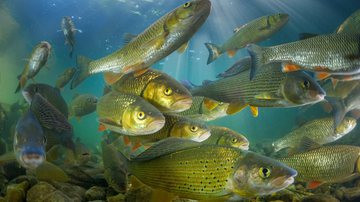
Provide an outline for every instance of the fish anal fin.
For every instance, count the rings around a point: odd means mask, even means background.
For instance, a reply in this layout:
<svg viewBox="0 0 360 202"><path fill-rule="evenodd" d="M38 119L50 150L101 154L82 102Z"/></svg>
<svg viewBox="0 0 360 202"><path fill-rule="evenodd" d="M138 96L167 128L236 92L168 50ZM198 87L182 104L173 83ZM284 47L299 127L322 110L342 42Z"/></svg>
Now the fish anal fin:
<svg viewBox="0 0 360 202"><path fill-rule="evenodd" d="M300 153L312 150L320 147L321 145L317 143L312 139L306 136L302 138L298 146L295 151L295 152Z"/></svg>
<svg viewBox="0 0 360 202"><path fill-rule="evenodd" d="M183 46L182 44L178 50L178 53L183 53L187 48L189 44L189 42L184 43Z"/></svg>
<svg viewBox="0 0 360 202"><path fill-rule="evenodd" d="M205 97L203 101L204 105L208 110L212 110L216 108L219 104L219 103L211 99Z"/></svg>
<svg viewBox="0 0 360 202"><path fill-rule="evenodd" d="M150 202L160 202L158 201L165 202L169 202L173 201L173 198L174 200L176 196L174 194L167 192L163 190L157 189L153 189L153 191L151 197Z"/></svg>
<svg viewBox="0 0 360 202"><path fill-rule="evenodd" d="M286 72L291 72L298 71L302 69L301 66L291 63L283 62L282 65L282 71L288 73Z"/></svg>
<svg viewBox="0 0 360 202"><path fill-rule="evenodd" d="M227 50L227 53L230 58L234 57L237 51L238 50Z"/></svg>
<svg viewBox="0 0 360 202"><path fill-rule="evenodd" d="M226 113L229 115L231 115L239 112L245 108L245 107L249 105L241 102L233 102L231 103L230 103L227 109Z"/></svg>
<svg viewBox="0 0 360 202"><path fill-rule="evenodd" d="M104 78L105 82L109 85L111 85L117 82L123 75L122 73L121 73L105 72L104 74Z"/></svg>
<svg viewBox="0 0 360 202"><path fill-rule="evenodd" d="M251 114L252 112L253 117L258 117L258 107L252 106L250 106Z"/></svg>
<svg viewBox="0 0 360 202"><path fill-rule="evenodd" d="M308 183L307 184L306 188L309 189L314 189L318 187L323 183L319 181L312 181Z"/></svg>

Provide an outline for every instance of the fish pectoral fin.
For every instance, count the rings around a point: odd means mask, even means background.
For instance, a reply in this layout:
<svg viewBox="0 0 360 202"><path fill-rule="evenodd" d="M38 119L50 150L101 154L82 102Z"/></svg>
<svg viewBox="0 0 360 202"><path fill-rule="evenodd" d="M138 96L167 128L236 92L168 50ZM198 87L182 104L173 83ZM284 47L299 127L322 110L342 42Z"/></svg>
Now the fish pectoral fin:
<svg viewBox="0 0 360 202"><path fill-rule="evenodd" d="M226 112L228 115L232 115L241 111L242 110L247 106L249 105L242 102L231 102L228 107Z"/></svg>
<svg viewBox="0 0 360 202"><path fill-rule="evenodd" d="M308 183L307 182L306 189L314 189L318 187L323 184L322 182L318 181L312 181Z"/></svg>
<svg viewBox="0 0 360 202"><path fill-rule="evenodd" d="M262 93L257 95L254 97L255 99L264 100L277 100L282 99L282 98L278 96L278 95L274 93L270 93L266 92L267 93Z"/></svg>
<svg viewBox="0 0 360 202"><path fill-rule="evenodd" d="M301 153L315 149L320 147L321 145L317 143L312 139L308 137L307 138L306 136L302 138L298 146L295 148L294 149L291 153L295 154L296 153Z"/></svg>
<svg viewBox="0 0 360 202"><path fill-rule="evenodd" d="M125 74L121 73L105 72L104 75L104 79L106 83L106 84L111 85L117 82L117 81Z"/></svg>
<svg viewBox="0 0 360 202"><path fill-rule="evenodd" d="M149 49L151 47L155 47L156 50L157 48L157 50L161 48L165 42L165 41L167 35L165 31L164 33L156 37L145 43L140 47L143 49Z"/></svg>
<svg viewBox="0 0 360 202"><path fill-rule="evenodd" d="M205 97L203 101L204 105L206 108L207 109L211 111L212 110L216 108L219 104L219 103L214 100Z"/></svg>
<svg viewBox="0 0 360 202"><path fill-rule="evenodd" d="M238 50L227 50L227 53L230 58L234 57L237 51Z"/></svg>
<svg viewBox="0 0 360 202"><path fill-rule="evenodd" d="M180 47L177 51L179 52L177 53L181 53L180 54L184 52L187 48L189 44L189 41L185 43L181 46Z"/></svg>
<svg viewBox="0 0 360 202"><path fill-rule="evenodd" d="M153 189L151 197L150 202L160 202L158 201L165 202L169 202L173 201L173 198L174 200L176 196L173 194L163 190L157 189Z"/></svg>
<svg viewBox="0 0 360 202"><path fill-rule="evenodd" d="M253 117L258 117L258 107L252 106L250 106L251 114L252 112Z"/></svg>

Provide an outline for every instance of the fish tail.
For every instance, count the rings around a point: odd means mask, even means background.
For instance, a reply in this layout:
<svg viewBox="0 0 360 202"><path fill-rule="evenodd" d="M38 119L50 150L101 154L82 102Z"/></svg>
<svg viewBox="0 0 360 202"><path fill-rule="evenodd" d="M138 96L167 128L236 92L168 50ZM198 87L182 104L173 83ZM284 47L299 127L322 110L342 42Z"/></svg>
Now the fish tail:
<svg viewBox="0 0 360 202"><path fill-rule="evenodd" d="M209 52L209 56L207 62L207 64L210 64L211 63L218 58L221 54L221 48L218 46L214 44L210 43L205 43L205 45Z"/></svg>
<svg viewBox="0 0 360 202"><path fill-rule="evenodd" d="M343 101L339 99L328 97L325 99L329 102L333 109L334 123L334 129L336 129L343 120L347 112L346 107Z"/></svg>
<svg viewBox="0 0 360 202"><path fill-rule="evenodd" d="M92 60L83 56L78 56L77 59L77 67L78 69L74 76L73 81L72 79L70 89L74 89L77 86L90 75L89 72L88 67L89 69L89 65Z"/></svg>
<svg viewBox="0 0 360 202"><path fill-rule="evenodd" d="M263 52L263 48L260 47L260 46L253 44L249 44L248 46L247 44L247 49L251 57L251 63L250 76L250 80L252 80L255 76L257 69L264 64Z"/></svg>
<svg viewBox="0 0 360 202"><path fill-rule="evenodd" d="M27 80L26 76L20 76L19 78L19 82L17 87L15 91L16 94L18 92L25 87Z"/></svg>

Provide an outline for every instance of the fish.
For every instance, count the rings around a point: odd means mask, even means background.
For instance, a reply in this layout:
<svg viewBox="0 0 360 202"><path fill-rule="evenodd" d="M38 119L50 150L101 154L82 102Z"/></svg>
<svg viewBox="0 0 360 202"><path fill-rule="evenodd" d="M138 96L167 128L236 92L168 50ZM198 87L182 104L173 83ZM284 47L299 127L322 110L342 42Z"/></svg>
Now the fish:
<svg viewBox="0 0 360 202"><path fill-rule="evenodd" d="M356 119L349 117L345 117L343 121L336 127L334 127L334 121L333 117L323 117L325 118L315 119L307 122L301 126L293 130L287 134L283 137L273 142L272 145L275 151L276 152L284 148L297 148L302 142L303 138L308 138L317 144L321 145L333 142L339 139L349 133L354 129L357 124Z"/></svg>
<svg viewBox="0 0 360 202"><path fill-rule="evenodd" d="M65 85L68 84L68 83L72 78L76 72L76 68L67 68L62 74L58 76L57 81L56 79L55 87L60 89L64 88Z"/></svg>
<svg viewBox="0 0 360 202"><path fill-rule="evenodd" d="M225 103L214 100L206 97L200 96L194 96L193 98L193 102L190 108L189 109L182 112L180 112L177 114L184 116L194 119L204 121L210 121L215 120L222 117L227 116L226 110L227 111L229 104L230 103Z"/></svg>
<svg viewBox="0 0 360 202"><path fill-rule="evenodd" d="M268 38L281 29L287 23L289 19L289 15L284 13L279 13L267 16L263 16L259 18L255 19L248 23L239 27L234 29L234 33L225 43L220 46L215 44L209 43L204 43L209 52L209 56L207 62L208 65L217 59L217 58L225 52L227 52L230 57L234 56L238 50L244 48L248 44L253 43L257 43L264 40Z"/></svg>
<svg viewBox="0 0 360 202"><path fill-rule="evenodd" d="M131 72L136 72L137 75L141 75L149 67L156 62L164 58L173 52L178 49L181 53L185 50L189 41L209 16L211 5L210 0L192 0L176 8L163 16L151 25L140 34L123 47L115 52L102 58L92 61L86 57L80 56L77 59L79 71L74 77L71 83L71 89L73 89L89 76L101 72L108 72L104 75L106 83L112 84L122 77L120 76Z"/></svg>
<svg viewBox="0 0 360 202"><path fill-rule="evenodd" d="M211 136L201 143L206 144L214 144L218 145L227 146L238 148L242 150L248 150L249 148L249 144L250 144L247 138L243 135L229 128L218 126L210 126L211 132Z"/></svg>
<svg viewBox="0 0 360 202"><path fill-rule="evenodd" d="M282 62L282 70L285 72L304 70L318 72L324 72L332 74L351 74L360 73L360 51L357 46L360 46L360 34L354 34L342 33L340 34L332 34L322 35L302 40L284 44L270 47L261 47L254 44L248 44L247 49L252 59L252 62L250 75L250 79L254 78L257 69L263 67L263 65L273 62Z"/></svg>
<svg viewBox="0 0 360 202"><path fill-rule="evenodd" d="M47 139L41 126L39 122L36 117L31 110L27 111L18 121L16 125L15 133L14 138L13 149L16 159L21 166L27 169L36 169L40 165L46 160L46 155L45 148Z"/></svg>
<svg viewBox="0 0 360 202"><path fill-rule="evenodd" d="M250 69L246 70L234 76L221 79L191 90L192 96L202 96L230 104L227 110L227 114L233 114L239 111L249 105L251 109L254 117L258 116L258 107L293 107L316 103L322 101L326 94L316 81L315 81L307 74L303 72L294 72L286 74L281 71L280 63L272 63L267 65L267 67L261 68L258 74L251 82L248 77Z"/></svg>
<svg viewBox="0 0 360 202"><path fill-rule="evenodd" d="M145 135L154 133L160 130L165 124L165 118L160 111L142 98L138 96L132 94L122 93L112 91L100 98L96 107L96 111L98 115L98 120L100 124L99 129L101 131L106 129L128 135Z"/></svg>
<svg viewBox="0 0 360 202"><path fill-rule="evenodd" d="M40 124L47 139L46 150L57 144L61 144L74 151L75 151L75 145L72 139L73 137L73 129L72 125L68 122L67 118L58 110L53 106L43 97L38 93L36 93L32 100L31 104L30 109L33 113Z"/></svg>
<svg viewBox="0 0 360 202"><path fill-rule="evenodd" d="M360 82L355 80L351 81L339 81L337 85L335 86L330 82L326 82L322 84L321 83L322 88L326 91L326 96L328 97L332 97L340 99L345 99L356 87L357 89L360 84Z"/></svg>
<svg viewBox="0 0 360 202"><path fill-rule="evenodd" d="M36 93L38 93L43 97L52 105L66 117L68 117L69 113L67 104L65 100L62 96L59 89L46 84L38 83L36 84L30 84L28 85L22 90L22 94L26 101L30 104L31 104L32 100Z"/></svg>
<svg viewBox="0 0 360 202"><path fill-rule="evenodd" d="M306 188L313 189L323 184L330 183L340 183L348 181L358 176L360 170L359 165L359 161L360 147L347 145L332 145L330 146L323 146L312 150L297 154L288 157L277 159L281 162L287 165L296 170L297 170L298 174L296 180L308 183Z"/></svg>
<svg viewBox="0 0 360 202"><path fill-rule="evenodd" d="M186 110L190 108L192 104L192 97L190 92L180 83L165 73L158 70L152 69L151 68L146 72L139 76L135 76L135 73L126 74L122 78L112 85L112 89L119 92L123 92L137 95L142 97L156 107L162 112L168 113L179 112Z"/></svg>
<svg viewBox="0 0 360 202"><path fill-rule="evenodd" d="M251 58L249 57L244 57L237 61L237 62L224 72L217 75L216 77L219 78L224 78L236 75L236 74L240 73L245 70L250 69L251 65Z"/></svg>
<svg viewBox="0 0 360 202"><path fill-rule="evenodd" d="M360 9L356 11L349 16L336 30L336 33L359 33L360 27Z"/></svg>
<svg viewBox="0 0 360 202"><path fill-rule="evenodd" d="M96 110L96 106L98 102L98 98L95 96L91 94L76 94L78 95L74 95L73 99L69 106L70 117L74 117L79 120L84 116L92 113Z"/></svg>
<svg viewBox="0 0 360 202"><path fill-rule="evenodd" d="M19 81L19 83L15 92L16 93L18 92L26 86L26 83L28 79L33 79L46 64L50 55L51 51L51 44L45 41L41 41L38 45L34 47L26 65L22 72L18 77Z"/></svg>
<svg viewBox="0 0 360 202"><path fill-rule="evenodd" d="M357 85L344 99L333 97L328 97L327 95L326 99L330 104L332 106L334 118L335 120L335 126L338 126L342 121L349 111L350 112L357 113L358 115L360 108L360 87Z"/></svg>
<svg viewBox="0 0 360 202"><path fill-rule="evenodd" d="M69 56L72 57L73 53L73 51L75 43L75 34L77 31L81 33L82 33L82 31L78 29L76 29L74 23L71 18L72 17L66 16L62 18L61 23L61 31L63 32L65 39L65 44L68 44L70 47L70 51Z"/></svg>
<svg viewBox="0 0 360 202"><path fill-rule="evenodd" d="M192 140L192 141L201 142L207 139L211 136L211 132L209 127L203 122L195 120L174 114L164 114L165 120L165 126L155 133L144 136L140 136L132 137L124 136L124 140L128 138L130 142L134 145L133 150L136 150L138 145L144 144L145 145L150 146L155 143L166 138L175 137Z"/></svg>
<svg viewBox="0 0 360 202"><path fill-rule="evenodd" d="M134 176L143 183L155 189L159 189L176 195L182 198L200 200L225 199L230 197L236 195L246 198L257 196L267 195L283 189L292 184L297 173L295 170L277 161L253 152L242 150L237 148L219 145L205 145L189 140L174 138L169 138L158 143L133 159L128 159L119 152L119 155L126 171Z"/></svg>

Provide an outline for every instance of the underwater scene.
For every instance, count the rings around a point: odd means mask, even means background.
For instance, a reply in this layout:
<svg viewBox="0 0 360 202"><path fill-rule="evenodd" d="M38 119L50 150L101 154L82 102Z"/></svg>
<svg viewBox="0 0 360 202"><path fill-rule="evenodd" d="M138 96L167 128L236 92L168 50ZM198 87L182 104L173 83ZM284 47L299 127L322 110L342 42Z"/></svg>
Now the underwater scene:
<svg viewBox="0 0 360 202"><path fill-rule="evenodd" d="M357 121L360 117L360 0L189 0L39 0L35 1L15 0L0 0L0 202L67 202L80 201L137 202L237 202L353 202L360 201L360 131Z"/></svg>

